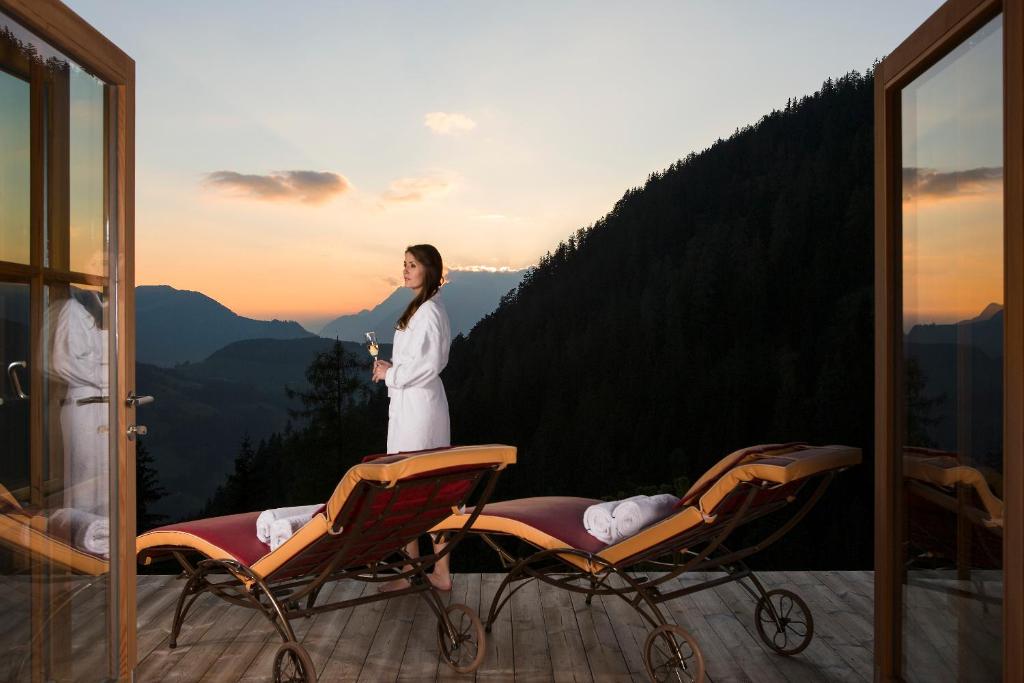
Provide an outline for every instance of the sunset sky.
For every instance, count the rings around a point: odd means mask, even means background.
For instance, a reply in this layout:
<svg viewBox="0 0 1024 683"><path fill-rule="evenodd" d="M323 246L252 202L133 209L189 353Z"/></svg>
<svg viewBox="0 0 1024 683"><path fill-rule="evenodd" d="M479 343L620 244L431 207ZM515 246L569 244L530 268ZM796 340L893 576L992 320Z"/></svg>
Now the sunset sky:
<svg viewBox="0 0 1024 683"><path fill-rule="evenodd" d="M788 97L812 93L826 77L864 69L896 46L941 3L937 0L848 3L792 2L599 2L301 2L158 2L154 0L68 0L71 7L133 57L137 64L137 282L203 291L244 316L297 319L315 332L329 318L375 305L392 291L400 274L403 247L426 241L438 246L450 267L528 267L566 235L604 215L627 188L642 184L647 175L784 105Z"/></svg>
<svg viewBox="0 0 1024 683"><path fill-rule="evenodd" d="M905 330L918 323L950 323L974 318L992 303L1003 304L1003 215L1002 18L998 17L904 88L901 95L903 180L903 324Z"/></svg>

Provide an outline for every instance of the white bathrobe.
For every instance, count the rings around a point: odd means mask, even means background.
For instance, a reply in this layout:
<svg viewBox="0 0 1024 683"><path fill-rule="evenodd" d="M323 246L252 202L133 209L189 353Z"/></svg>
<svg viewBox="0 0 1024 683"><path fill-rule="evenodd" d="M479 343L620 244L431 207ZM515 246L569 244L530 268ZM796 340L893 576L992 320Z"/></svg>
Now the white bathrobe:
<svg viewBox="0 0 1024 683"><path fill-rule="evenodd" d="M435 294L420 306L410 320L405 330L395 330L391 367L386 371L385 380L390 398L387 449L387 453L394 453L450 446L450 427L448 406L444 387L439 375L447 364L451 338L449 318L439 295Z"/></svg>
<svg viewBox="0 0 1024 683"><path fill-rule="evenodd" d="M97 327L93 316L73 297L61 303L54 330L51 366L54 373L67 384L67 391L61 409L60 420L65 459L65 506L101 516L109 515L109 403L77 404L77 399L98 396L108 396L108 332Z"/></svg>

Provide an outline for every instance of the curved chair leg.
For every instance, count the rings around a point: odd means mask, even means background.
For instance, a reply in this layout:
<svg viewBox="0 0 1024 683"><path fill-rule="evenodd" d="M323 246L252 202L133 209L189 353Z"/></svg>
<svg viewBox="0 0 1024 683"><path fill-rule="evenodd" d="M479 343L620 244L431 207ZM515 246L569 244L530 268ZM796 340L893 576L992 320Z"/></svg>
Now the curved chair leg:
<svg viewBox="0 0 1024 683"><path fill-rule="evenodd" d="M508 572L496 591L491 603L487 619L484 625L484 629L486 633L490 633L492 627L503 607L510 599L512 594L517 589L509 589L509 585L523 575L522 569L533 556L532 556L521 561ZM502 595L507 591L507 595L502 599Z"/></svg>
<svg viewBox="0 0 1024 683"><path fill-rule="evenodd" d="M185 618L188 612L198 596L194 589L202 579L200 573L192 573L190 577L179 596L176 608L170 636L169 645L172 649L176 647L179 634ZM186 600L191 595L191 599L186 604Z"/></svg>

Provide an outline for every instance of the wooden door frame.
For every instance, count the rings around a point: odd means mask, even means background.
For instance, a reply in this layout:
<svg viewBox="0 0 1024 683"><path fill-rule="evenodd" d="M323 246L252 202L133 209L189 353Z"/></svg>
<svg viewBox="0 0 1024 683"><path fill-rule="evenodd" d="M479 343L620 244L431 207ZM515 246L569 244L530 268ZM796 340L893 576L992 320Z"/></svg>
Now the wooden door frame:
<svg viewBox="0 0 1024 683"><path fill-rule="evenodd" d="M57 0L0 0L0 11L113 87L110 102L116 109L116 138L110 165L116 172L116 194L109 213L116 214L116 245L118 260L109 264L111 285L116 305L111 307L111 332L119 340L116 366L117 392L110 399L117 412L118 438L117 486L112 524L112 546L116 551L110 560L119 581L110 583L111 606L116 612L119 631L110 634L114 667L119 673L119 680L129 681L136 663L135 546L135 446L127 439L124 427L134 420L134 411L126 406L126 394L135 387L134 198L135 63L130 57L66 6Z"/></svg>
<svg viewBox="0 0 1024 683"><path fill-rule="evenodd" d="M1004 121L1004 429L1003 662L1003 681L1024 681L1024 601L1024 339L1024 75L1024 0L949 0L875 68L875 368L875 499L875 681L900 681L901 668L902 561L900 543L902 535L902 469L900 433L903 405L900 382L902 336L901 233L900 214L895 198L900 196L901 141L898 132L901 89L943 57L992 17L1003 13Z"/></svg>

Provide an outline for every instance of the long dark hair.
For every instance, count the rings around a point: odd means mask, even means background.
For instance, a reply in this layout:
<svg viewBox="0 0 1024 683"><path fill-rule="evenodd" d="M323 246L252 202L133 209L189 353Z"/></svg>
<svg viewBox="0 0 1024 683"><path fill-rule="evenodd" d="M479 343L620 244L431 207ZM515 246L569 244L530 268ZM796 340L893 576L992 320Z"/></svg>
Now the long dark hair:
<svg viewBox="0 0 1024 683"><path fill-rule="evenodd" d="M395 330L405 330L409 321L421 305L437 293L444 281L443 276L443 262L440 253L434 246L426 244L408 246L406 250L424 270L423 286L418 294L409 304L396 324Z"/></svg>

